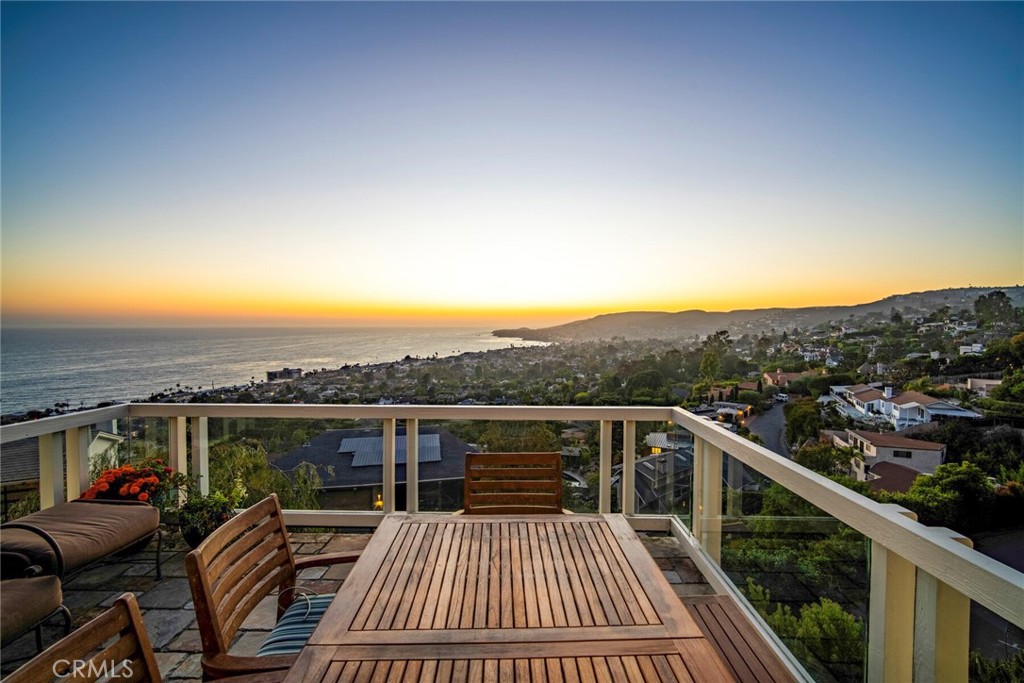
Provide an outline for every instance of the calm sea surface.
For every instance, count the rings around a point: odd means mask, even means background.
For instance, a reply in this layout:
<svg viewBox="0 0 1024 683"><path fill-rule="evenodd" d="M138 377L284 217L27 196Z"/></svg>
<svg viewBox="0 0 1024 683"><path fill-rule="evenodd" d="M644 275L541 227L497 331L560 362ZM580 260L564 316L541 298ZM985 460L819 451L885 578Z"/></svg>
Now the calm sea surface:
<svg viewBox="0 0 1024 683"><path fill-rule="evenodd" d="M7 413L51 407L57 402L89 406L104 401L139 400L176 385L206 388L241 384L265 379L267 370L295 367L307 370L337 368L346 364L388 362L406 357L450 356L465 352L491 350L530 342L492 337L489 330L458 328L176 329L6 329L0 330L0 412Z"/></svg>

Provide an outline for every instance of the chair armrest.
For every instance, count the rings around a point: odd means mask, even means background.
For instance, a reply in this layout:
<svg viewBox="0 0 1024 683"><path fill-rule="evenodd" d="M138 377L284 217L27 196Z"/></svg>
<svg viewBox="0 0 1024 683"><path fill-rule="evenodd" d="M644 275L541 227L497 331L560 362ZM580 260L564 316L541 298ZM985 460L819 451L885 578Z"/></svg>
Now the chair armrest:
<svg viewBox="0 0 1024 683"><path fill-rule="evenodd" d="M295 562L295 567L296 571L314 567L327 566L335 564L355 562L359 559L362 551L352 551L354 552L332 553L298 557Z"/></svg>
<svg viewBox="0 0 1024 683"><path fill-rule="evenodd" d="M60 547L54 538L47 532L38 526L17 520L0 525L0 529L20 529L32 532L44 540L50 547L55 556L55 564L56 576L60 579L64 579L65 565L64 557Z"/></svg>

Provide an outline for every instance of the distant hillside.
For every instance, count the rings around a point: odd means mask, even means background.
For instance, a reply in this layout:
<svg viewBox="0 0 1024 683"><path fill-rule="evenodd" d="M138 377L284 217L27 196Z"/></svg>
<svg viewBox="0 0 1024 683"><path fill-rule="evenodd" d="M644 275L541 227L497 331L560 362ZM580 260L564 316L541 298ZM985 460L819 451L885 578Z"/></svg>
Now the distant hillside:
<svg viewBox="0 0 1024 683"><path fill-rule="evenodd" d="M776 308L714 312L695 310L676 312L627 312L606 314L557 326L536 329L528 328L494 330L493 335L501 337L514 337L542 341L580 341L620 337L628 339L677 339L709 334L727 328L734 336L777 330L812 327L819 324L874 313L887 314L893 307L905 314L926 314L947 305L954 312L964 309L972 310L976 298L995 290L1003 290L1013 301L1015 306L1024 306L1024 286L960 288L894 295L878 301L858 305L798 308Z"/></svg>

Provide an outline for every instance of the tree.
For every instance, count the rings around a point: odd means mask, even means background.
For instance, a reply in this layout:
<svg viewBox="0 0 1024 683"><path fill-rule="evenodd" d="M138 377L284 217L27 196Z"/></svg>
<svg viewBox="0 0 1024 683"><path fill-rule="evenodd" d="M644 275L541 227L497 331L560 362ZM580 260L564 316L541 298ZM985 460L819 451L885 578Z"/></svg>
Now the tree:
<svg viewBox="0 0 1024 683"><path fill-rule="evenodd" d="M979 296L974 303L974 311L980 323L985 324L990 324L998 322L1009 322L1014 319L1015 313L1012 301L1004 291L998 290Z"/></svg>
<svg viewBox="0 0 1024 683"><path fill-rule="evenodd" d="M765 402L765 398L760 392L748 390L738 392L737 400L741 403L744 403L753 406L754 410L759 412L764 409Z"/></svg>
<svg viewBox="0 0 1024 683"><path fill-rule="evenodd" d="M488 451L495 452L546 452L560 450L561 446L558 436L545 423L531 421L527 422L515 421L493 421L488 424L480 439Z"/></svg>
<svg viewBox="0 0 1024 683"><path fill-rule="evenodd" d="M283 509L320 509L318 495L323 485L316 467L309 463L302 463L289 475L269 463L267 452L260 441L232 434L211 445L209 451L210 491L229 492L235 490L240 483L244 490L241 504L248 507L273 493L278 493Z"/></svg>
<svg viewBox="0 0 1024 683"><path fill-rule="evenodd" d="M851 461L857 452L850 448L841 448L831 444L822 443L803 445L792 459L798 464L824 475L830 475L849 474Z"/></svg>
<svg viewBox="0 0 1024 683"><path fill-rule="evenodd" d="M800 399L789 403L784 407L787 435L790 443L800 443L809 439L816 439L820 430L825 426L817 402L812 399Z"/></svg>
<svg viewBox="0 0 1024 683"><path fill-rule="evenodd" d="M988 528L993 523L992 514L995 503L995 490L984 471L971 462L941 464L932 477L917 477L907 494L892 494L886 497L893 502L903 505L917 513L921 523L930 526L946 526L966 535Z"/></svg>
<svg viewBox="0 0 1024 683"><path fill-rule="evenodd" d="M702 379L708 382L712 382L717 376L720 370L721 364L721 360L717 351L709 348L704 351L701 359L699 372Z"/></svg>
<svg viewBox="0 0 1024 683"><path fill-rule="evenodd" d="M1018 369L1004 375L1001 384L992 388L990 394L993 399L1005 401L1019 402L1024 403L1024 369Z"/></svg>

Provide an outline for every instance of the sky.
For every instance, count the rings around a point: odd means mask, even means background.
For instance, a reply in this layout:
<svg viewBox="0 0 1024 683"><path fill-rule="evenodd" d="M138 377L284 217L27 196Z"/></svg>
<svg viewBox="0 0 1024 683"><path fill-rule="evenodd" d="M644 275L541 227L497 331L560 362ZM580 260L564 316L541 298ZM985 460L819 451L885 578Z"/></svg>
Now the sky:
<svg viewBox="0 0 1024 683"><path fill-rule="evenodd" d="M176 3L3 3L0 7L0 130L2 301L0 324L546 325L623 310L714 310L865 303L898 293L962 286L1006 286L1024 283L1024 3L475 3Z"/></svg>

